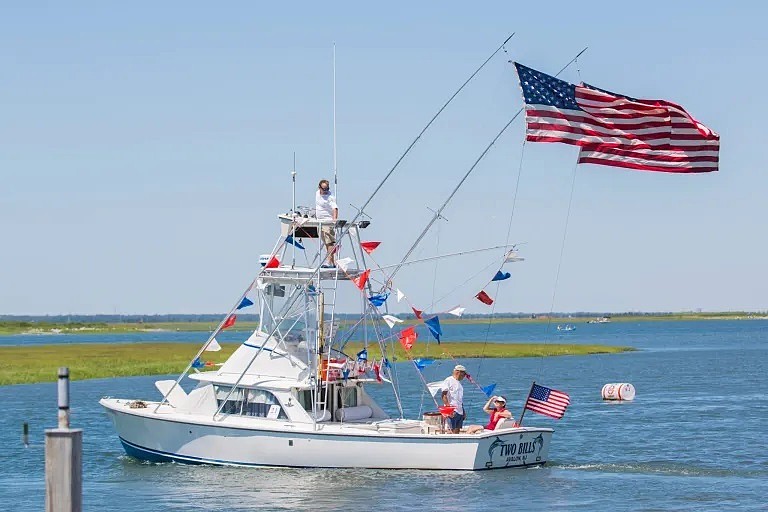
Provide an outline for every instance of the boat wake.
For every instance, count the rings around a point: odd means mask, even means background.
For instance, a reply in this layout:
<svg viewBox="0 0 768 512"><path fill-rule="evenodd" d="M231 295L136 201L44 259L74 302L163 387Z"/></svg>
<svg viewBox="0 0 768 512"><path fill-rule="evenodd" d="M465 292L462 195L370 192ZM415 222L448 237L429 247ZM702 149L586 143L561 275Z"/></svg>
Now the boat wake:
<svg viewBox="0 0 768 512"><path fill-rule="evenodd" d="M666 461L655 461L640 463L606 463L576 464L560 463L556 461L552 461L547 464L548 468L557 469L626 474L664 475L690 477L730 477L753 478L766 478L768 471L751 469L738 470L714 468L697 465L683 464Z"/></svg>

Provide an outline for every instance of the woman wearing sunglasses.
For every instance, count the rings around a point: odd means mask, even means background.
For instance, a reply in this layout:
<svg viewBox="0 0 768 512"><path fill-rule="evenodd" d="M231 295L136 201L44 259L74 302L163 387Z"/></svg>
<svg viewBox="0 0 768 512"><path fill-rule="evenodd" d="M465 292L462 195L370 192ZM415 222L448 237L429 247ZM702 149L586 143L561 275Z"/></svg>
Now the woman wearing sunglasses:
<svg viewBox="0 0 768 512"><path fill-rule="evenodd" d="M489 423L484 427L477 425L472 425L467 428L467 433L478 433L484 430L495 430L498 423L503 419L512 420L508 422L515 426L514 421L512 417L512 413L506 409L506 399L502 396L492 396L482 409L490 415Z"/></svg>

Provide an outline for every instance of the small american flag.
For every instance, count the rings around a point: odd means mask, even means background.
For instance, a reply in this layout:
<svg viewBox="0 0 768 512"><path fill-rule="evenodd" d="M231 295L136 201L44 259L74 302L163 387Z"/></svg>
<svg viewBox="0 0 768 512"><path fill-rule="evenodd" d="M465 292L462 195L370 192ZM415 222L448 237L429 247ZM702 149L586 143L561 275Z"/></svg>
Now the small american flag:
<svg viewBox="0 0 768 512"><path fill-rule="evenodd" d="M534 383L525 404L525 409L557 419L562 418L567 407L570 403L569 394L543 386Z"/></svg>
<svg viewBox="0 0 768 512"><path fill-rule="evenodd" d="M641 100L603 90L587 84L574 85L515 62L524 98L526 111L526 140L536 142L560 142L580 146L578 163L588 163L644 170L679 173L693 173L717 171L719 156L719 135L697 121L680 106L664 100Z"/></svg>

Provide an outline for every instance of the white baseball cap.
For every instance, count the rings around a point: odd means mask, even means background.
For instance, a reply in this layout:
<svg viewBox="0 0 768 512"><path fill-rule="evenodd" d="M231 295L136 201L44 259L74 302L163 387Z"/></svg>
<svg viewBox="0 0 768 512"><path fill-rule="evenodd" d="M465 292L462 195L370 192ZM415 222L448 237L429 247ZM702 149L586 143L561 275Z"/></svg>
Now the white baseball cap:
<svg viewBox="0 0 768 512"><path fill-rule="evenodd" d="M502 402L502 403L506 404L506 399L502 396L496 396L494 400L494 401L498 402Z"/></svg>
<svg viewBox="0 0 768 512"><path fill-rule="evenodd" d="M454 371L456 371L467 372L466 368L463 365L459 364L454 367Z"/></svg>

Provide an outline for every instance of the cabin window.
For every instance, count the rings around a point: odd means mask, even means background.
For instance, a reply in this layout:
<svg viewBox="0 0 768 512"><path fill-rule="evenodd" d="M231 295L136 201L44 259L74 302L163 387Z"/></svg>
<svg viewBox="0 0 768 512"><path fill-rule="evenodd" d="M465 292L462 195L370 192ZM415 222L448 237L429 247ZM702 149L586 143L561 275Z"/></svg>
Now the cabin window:
<svg viewBox="0 0 768 512"><path fill-rule="evenodd" d="M312 411L312 390L307 389L305 390L299 390L297 393L297 398L301 406L307 411Z"/></svg>
<svg viewBox="0 0 768 512"><path fill-rule="evenodd" d="M275 395L268 391L255 389L248 389L238 388L234 390L224 403L224 401L231 388L227 387L219 387L216 392L217 404L220 407L224 404L220 412L227 414L278 419L287 419L287 415Z"/></svg>
<svg viewBox="0 0 768 512"><path fill-rule="evenodd" d="M229 393L231 388L227 387L219 387L216 392L217 406L221 408L221 412L227 414L241 414L243 403L243 389L239 388L235 389L230 395ZM222 408L222 406L226 398L226 402Z"/></svg>
<svg viewBox="0 0 768 512"><path fill-rule="evenodd" d="M248 416L269 418L276 419L287 419L287 415L275 395L268 391L256 389L248 389L247 392L248 393L247 400L244 405L242 414Z"/></svg>
<svg viewBox="0 0 768 512"><path fill-rule="evenodd" d="M339 396L338 401L339 407L355 407L358 405L357 396L357 387L340 387L339 390Z"/></svg>

